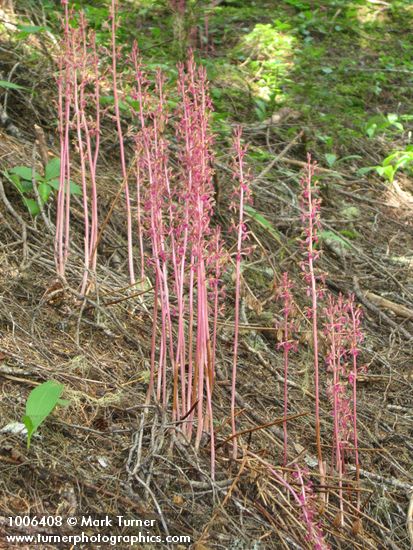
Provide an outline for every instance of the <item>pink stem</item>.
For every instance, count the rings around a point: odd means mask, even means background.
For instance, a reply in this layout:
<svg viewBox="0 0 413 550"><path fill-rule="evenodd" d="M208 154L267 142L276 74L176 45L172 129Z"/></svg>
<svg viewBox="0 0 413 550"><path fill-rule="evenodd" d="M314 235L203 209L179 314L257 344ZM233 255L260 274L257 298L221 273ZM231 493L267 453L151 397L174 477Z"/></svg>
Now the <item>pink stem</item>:
<svg viewBox="0 0 413 550"><path fill-rule="evenodd" d="M236 421L236 413L235 411L236 397L237 358L238 354L239 327L240 296L241 284L241 257L242 251L243 229L244 207L244 190L245 186L244 177L244 171L241 148L241 130L239 127L235 135L235 146L238 156L239 182L239 210L238 229L237 248L236 263L235 286L235 303L234 326L234 343L232 373L231 394L231 421L233 440L233 458L236 459L237 455Z"/></svg>
<svg viewBox="0 0 413 550"><path fill-rule="evenodd" d="M111 9L111 16L112 24L111 28L112 32L112 63L113 85L113 89L115 116L119 141L121 165L123 180L124 181L127 222L128 261L130 278L131 284L134 285L136 281L135 280L133 260L132 218L128 180L128 174L126 165L123 133L121 123L119 100L119 96L117 86L117 56L118 54L116 46L116 14L117 2L116 0L112 0Z"/></svg>

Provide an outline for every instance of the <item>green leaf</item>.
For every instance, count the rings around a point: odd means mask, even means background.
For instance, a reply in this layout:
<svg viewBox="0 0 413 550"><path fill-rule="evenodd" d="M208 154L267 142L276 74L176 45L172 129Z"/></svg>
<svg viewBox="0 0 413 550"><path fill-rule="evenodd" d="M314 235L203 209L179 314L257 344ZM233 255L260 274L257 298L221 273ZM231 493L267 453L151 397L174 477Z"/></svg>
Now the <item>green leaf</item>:
<svg viewBox="0 0 413 550"><path fill-rule="evenodd" d="M40 213L40 209L39 206L35 200L29 198L23 197L23 201L29 212L33 217L35 217Z"/></svg>
<svg viewBox="0 0 413 550"><path fill-rule="evenodd" d="M392 124L393 124L398 121L398 115L394 113L389 113L387 116L387 120Z"/></svg>
<svg viewBox="0 0 413 550"><path fill-rule="evenodd" d="M31 167L23 166L17 166L10 169L8 173L15 174L16 174L23 179L28 181L32 181L32 169ZM35 180L40 179L40 175L35 172L34 174Z"/></svg>
<svg viewBox="0 0 413 550"><path fill-rule="evenodd" d="M43 31L47 29L43 26L23 25L18 25L17 27L20 32L26 34L38 33Z"/></svg>
<svg viewBox="0 0 413 550"><path fill-rule="evenodd" d="M211 94L214 99L220 99L222 96L222 89L215 87L211 89Z"/></svg>
<svg viewBox="0 0 413 550"><path fill-rule="evenodd" d="M21 192L24 193L30 193L33 189L33 185L31 181L25 180L20 180L20 177L19 179L21 187ZM19 178L17 177L19 176L15 175L16 178Z"/></svg>
<svg viewBox="0 0 413 550"><path fill-rule="evenodd" d="M114 96L110 95L106 96L102 96L99 98L101 106L102 105L114 105ZM125 101L121 100L120 99L118 103L120 110L126 111L130 110L128 105Z"/></svg>
<svg viewBox="0 0 413 550"><path fill-rule="evenodd" d="M82 189L78 184L71 180L70 181L70 194L73 195L81 195L82 193ZM57 191L59 191L60 184L59 180L51 180L47 182L47 183Z"/></svg>
<svg viewBox="0 0 413 550"><path fill-rule="evenodd" d="M4 174L6 177L15 187L20 193L24 193L23 187L20 178L17 174L11 174L6 171L5 170Z"/></svg>
<svg viewBox="0 0 413 550"><path fill-rule="evenodd" d="M372 166L368 167L362 167L358 169L356 173L361 176L365 175L371 172L372 171L377 169L377 166Z"/></svg>
<svg viewBox="0 0 413 550"><path fill-rule="evenodd" d="M70 194L75 195L82 195L82 190L80 186L75 183L71 181L70 182Z"/></svg>
<svg viewBox="0 0 413 550"><path fill-rule="evenodd" d="M395 152L391 154L384 159L382 163L382 166L386 166L394 164L393 163L393 161L397 161L400 157L401 153L400 151L395 151Z"/></svg>
<svg viewBox="0 0 413 550"><path fill-rule="evenodd" d="M64 388L63 384L52 381L47 381L38 386L31 391L28 397L26 404L25 416L23 417L23 421L28 431L27 446L29 450L32 437L42 423L50 414L58 403Z"/></svg>
<svg viewBox="0 0 413 550"><path fill-rule="evenodd" d="M56 179L52 179L54 180L49 180L48 183L54 190L58 191L60 187L60 181Z"/></svg>
<svg viewBox="0 0 413 550"><path fill-rule="evenodd" d="M358 238L360 235L357 231L353 230L348 230L344 229L340 231L340 233L341 235L349 240L353 240Z"/></svg>
<svg viewBox="0 0 413 550"><path fill-rule="evenodd" d="M0 80L0 88L3 88L17 90L25 90L28 89L24 87L13 83L8 81Z"/></svg>
<svg viewBox="0 0 413 550"><path fill-rule="evenodd" d="M331 231L325 230L327 231L322 231L319 235L320 240L331 246L335 243L345 248L351 248L347 242L338 235L332 231Z"/></svg>
<svg viewBox="0 0 413 550"><path fill-rule="evenodd" d="M43 182L39 184L38 189L39 195L42 202L42 203L46 203L48 200L52 189L48 183L44 182Z"/></svg>
<svg viewBox="0 0 413 550"><path fill-rule="evenodd" d="M253 208L249 205L245 205L244 209L247 214L255 221L271 234L277 242L281 244L282 242L280 234L272 225L268 220Z"/></svg>
<svg viewBox="0 0 413 550"><path fill-rule="evenodd" d="M359 155L353 154L355 155L350 155L343 157L340 158L340 163L342 163L342 162L354 159L362 159L363 157Z"/></svg>
<svg viewBox="0 0 413 550"><path fill-rule="evenodd" d="M60 174L60 159L56 157L49 161L45 168L45 179L48 180L56 178L59 178Z"/></svg>
<svg viewBox="0 0 413 550"><path fill-rule="evenodd" d="M159 38L161 36L162 32L162 30L158 27L154 27L150 29L153 37L155 38Z"/></svg>
<svg viewBox="0 0 413 550"><path fill-rule="evenodd" d="M4 175L14 186L22 195L29 192L33 190L33 185L31 181L23 180L21 180L20 176L17 174L12 174L6 171L5 170Z"/></svg>
<svg viewBox="0 0 413 550"><path fill-rule="evenodd" d="M72 181L70 181L70 194L73 195L82 195L82 188L78 185ZM58 191L60 186L60 184L59 180L51 180L47 183L54 189Z"/></svg>
<svg viewBox="0 0 413 550"><path fill-rule="evenodd" d="M380 176L384 176L389 182L393 182L394 177L396 170L392 165L388 165L386 166L379 166L375 168L377 172Z"/></svg>
<svg viewBox="0 0 413 550"><path fill-rule="evenodd" d="M25 416L22 418L23 422L26 427L28 435L27 446L28 450L30 448L30 444L31 438L34 432L35 432L35 427L34 429L33 423L30 418L31 417Z"/></svg>
<svg viewBox="0 0 413 550"><path fill-rule="evenodd" d="M327 163L330 168L332 168L335 163L337 159L337 155L330 153L326 153L325 156Z"/></svg>

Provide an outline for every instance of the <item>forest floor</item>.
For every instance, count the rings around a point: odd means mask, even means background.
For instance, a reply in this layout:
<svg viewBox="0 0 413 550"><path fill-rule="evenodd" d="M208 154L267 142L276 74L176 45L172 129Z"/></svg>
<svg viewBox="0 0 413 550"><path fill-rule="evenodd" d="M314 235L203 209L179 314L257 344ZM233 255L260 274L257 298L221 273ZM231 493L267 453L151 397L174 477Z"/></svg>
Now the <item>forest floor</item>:
<svg viewBox="0 0 413 550"><path fill-rule="evenodd" d="M326 285L333 293L355 293L364 310L362 360L368 369L359 377L359 428L360 432L363 530L354 531L354 497L348 497L346 528L336 528L337 487L332 481L329 506L320 512L329 545L342 549L409 549L413 543L407 519L413 512L412 348L413 316L413 155L409 148L413 126L413 10L410 2L339 1L263 0L251 2L233 0L208 9L208 35L204 15L194 14L192 23L200 28L196 52L207 69L215 111L217 204L215 220L228 225L230 129L239 122L250 145L246 160L252 172L254 202L248 222L256 246L253 258L244 263L238 394L240 445L278 465L282 456L282 425L267 426L283 417L283 367L274 327L278 312L273 300L274 282L287 270L299 290L298 304L304 309L307 299L300 275L299 179L309 151L317 162L322 201L321 269L327 273ZM190 535L193 549L234 549L306 548L304 527L291 512L288 501L266 468L248 452L234 463L228 446L232 349L233 293L229 277L227 324L220 329L215 405L217 413L217 481L210 480L208 439L199 452L176 437L170 415L154 404L145 408L151 344L151 317L146 295L133 297L127 277L122 206L118 204L101 241L99 292L85 300L79 300L80 256L73 250L65 287L56 279L53 255L53 235L41 216L33 220L9 180L2 174L0 192L0 389L0 535L23 532L7 525L9 515L125 515L157 520L152 534ZM56 95L54 53L59 36L58 9L53 1L38 4L27 0L0 9L0 79L22 87L0 86L1 121L0 164L1 174L15 166L42 167L33 153L37 125L44 130L48 157L59 156L55 105ZM162 3L142 1L121 4L120 38L125 45L137 37L146 66L161 67L174 79L176 61L182 53L172 34L177 22ZM314 460L314 392L310 341L304 330L301 351L291 358L289 438L294 459L307 464L316 490L318 481ZM49 378L63 383L70 406L61 408L44 423L27 451L25 437L3 428L22 419L28 392ZM99 190L107 213L120 182L115 136L104 132L104 158ZM103 46L108 42L106 2L74 3L83 7ZM322 402L322 431L327 455L332 435L329 402ZM398 167L388 156L398 150L406 161ZM81 228L82 212L75 205L73 227ZM23 534L51 532L34 526ZM55 209L52 200L47 214L53 222ZM141 548L160 548L150 542ZM0 548L12 548L0 539Z"/></svg>

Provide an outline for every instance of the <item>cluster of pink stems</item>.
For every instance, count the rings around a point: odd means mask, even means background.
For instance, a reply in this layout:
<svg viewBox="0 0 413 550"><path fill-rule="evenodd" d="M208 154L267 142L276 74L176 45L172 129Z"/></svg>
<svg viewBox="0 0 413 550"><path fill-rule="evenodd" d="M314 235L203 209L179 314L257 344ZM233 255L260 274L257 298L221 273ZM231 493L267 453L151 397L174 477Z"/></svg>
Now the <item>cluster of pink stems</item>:
<svg viewBox="0 0 413 550"><path fill-rule="evenodd" d="M59 128L61 148L60 155L61 159L60 182L57 203L55 250L56 268L59 275L64 277L68 258L70 238L71 164L71 137L75 143L75 149L81 169L81 179L83 199L84 231L84 273L80 292L85 292L91 274L95 273L97 260L96 255L98 232L97 166L100 144L100 128L101 120L99 60L96 48L95 37L92 32L87 33L86 22L82 14L80 15L78 27L73 29L69 24L69 8L65 2L64 40L62 54L59 60L58 95Z"/></svg>
<svg viewBox="0 0 413 550"><path fill-rule="evenodd" d="M128 267L131 285L136 284L136 247L139 252L140 281L152 278L153 296L152 344L147 402L154 398L166 408L171 404L173 419L187 440L194 438L197 449L205 433L209 434L212 477L215 470L215 454L213 396L216 362L217 330L224 303L222 274L229 262L219 228L212 226L211 219L214 211L213 154L214 139L210 126L212 108L205 68L196 65L192 54L178 68L177 91L180 104L171 112L168 106L169 88L161 71L157 71L155 81L145 73L136 43L127 57L116 46L116 0L111 3L111 66L105 70L112 84L113 109L101 107L101 64L93 32L87 32L85 19L81 13L76 27L71 25L68 3L62 0L65 12L62 54L59 61L58 104L61 157L60 186L57 199L55 254L57 272L64 279L69 255L71 207L71 163L74 157L80 165L84 230L84 267L80 293L87 293L96 274L99 238L98 171L102 118L111 119L116 129L120 168L120 190L124 192ZM359 483L359 460L357 426L357 384L359 347L362 337L360 326L361 313L352 296L347 299L330 297L322 313L318 302L323 298L324 275L316 273L315 265L319 255L320 202L314 175L316 167L309 156L306 170L301 182L301 216L304 229L302 270L310 303L308 315L312 328L315 399L315 436L319 469L322 485L327 474L321 447L319 339L320 315L324 315L326 336L329 346L327 369L332 378L328 385L334 422L332 468L338 473L341 520L343 524L343 478L347 456L352 449ZM236 211L235 294L234 338L231 389L231 421L233 456L237 458L236 397L241 289L241 265L246 249L245 205L250 199L249 179L244 164L246 149L242 142L241 129L234 132L234 176L236 186L231 207ZM283 463L288 463L288 384L290 352L296 350L292 283L285 272L277 294L283 305L281 324L282 340L278 346L284 356L283 421L284 444ZM296 477L301 491L286 487L302 508L310 538L325 549L308 507L309 485L304 482L303 474L298 468ZM126 130L121 115L121 104L125 99L121 92L118 65L121 58L127 64L133 124ZM133 138L134 152L126 149L126 133ZM176 2L178 10L186 3ZM359 492L356 507L360 510Z"/></svg>
<svg viewBox="0 0 413 550"><path fill-rule="evenodd" d="M314 376L315 396L315 432L318 463L321 480L324 481L325 475L325 466L322 455L320 417L320 397L319 364L318 325L318 317L319 313L318 302L323 295L323 290L318 283L323 281L323 277L316 274L315 267L315 263L319 256L319 252L316 248L318 241L318 231L320 227L320 200L317 194L317 183L314 179L314 173L316 168L316 164L311 162L311 158L309 154L305 173L300 182L302 191L300 204L301 210L301 215L304 231L304 239L302 242L302 246L304 253L304 259L301 263L301 267L304 279L307 286L307 293L311 300L311 305L307 310L308 316L311 320L312 325L313 347Z"/></svg>
<svg viewBox="0 0 413 550"><path fill-rule="evenodd" d="M360 468L357 423L357 379L360 368L358 362L359 348L363 338L361 327L361 309L356 305L353 294L346 299L341 295L336 298L329 294L327 298L327 305L320 312L320 301L325 298L324 281L324 274L316 271L315 264L320 254L318 243L318 234L320 227L320 204L317 183L314 179L316 165L309 156L304 176L301 180L301 198L300 205L304 236L302 247L304 256L301 267L310 303L307 309L307 318L311 321L314 374L315 398L315 436L321 485L324 485L326 477L326 464L323 459L321 441L320 396L321 397L320 369L319 324L323 321L325 338L328 344L328 352L326 358L328 379L326 393L330 399L332 407L333 429L333 439L331 461L331 474L337 473L339 486L339 524L344 526L343 478L348 458L352 453L356 471L357 499L356 510L360 513L360 495L359 486ZM277 289L277 298L282 304L282 319L278 326L282 334L277 348L283 350L284 362L284 393L283 397L284 409L284 443L283 464L287 464L288 447L287 443L288 379L290 352L297 350L297 343L294 339L294 334L298 328L293 318L294 300L292 293L292 283L285 272Z"/></svg>
<svg viewBox="0 0 413 550"><path fill-rule="evenodd" d="M220 229L210 226L214 209L213 162L213 135L209 126L212 108L205 68L196 65L191 53L186 64L178 65L177 91L179 99L178 107L171 112L168 105L170 91L160 70L156 72L155 81L145 73L136 43L128 56L123 55L116 43L117 1L112 0L110 13L111 43L109 54L112 63L105 71L112 84L113 108L102 109L100 103L101 70L93 33L87 31L85 20L81 13L77 27L71 25L69 8L65 2L64 38L59 73L59 111L61 146L61 177L58 198L56 232L56 264L59 275L64 278L70 240L70 165L74 158L80 162L84 229L84 272L80 293L87 293L96 271L99 234L97 194L97 177L102 119L116 127L120 171L119 188L124 194L129 278L131 285L136 284L136 247L139 251L140 281L151 277L154 291L151 359L147 402L154 398L166 408L171 402L173 418L185 438L195 438L195 447L199 447L204 433L209 433L212 474L215 466L213 399L218 321L223 309L224 293L221 277L230 257L225 253ZM245 237L244 204L250 195L243 162L245 151L241 142L241 132L238 128L234 136L235 177L237 190L236 323L232 387L231 413L233 430L235 435L235 397L242 246ZM121 105L129 99L121 91L124 87L118 65L121 59L128 65L128 86L133 122L126 130L121 115ZM126 146L126 134L133 137L134 150L132 155Z"/></svg>
<svg viewBox="0 0 413 550"><path fill-rule="evenodd" d="M302 469L297 465L292 473L293 482L288 482L282 474L275 469L273 465L259 455L250 451L247 453L265 467L276 481L280 485L284 488L289 496L293 498L300 511L301 519L306 532L305 539L311 549L318 550L330 550L330 547L326 541L321 527L316 519L318 503L313 488L311 480L310 480L306 469Z"/></svg>
<svg viewBox="0 0 413 550"><path fill-rule="evenodd" d="M340 505L339 524L343 527L344 521L343 478L346 465L346 457L352 449L354 453L357 486L359 482L359 459L357 425L357 377L359 369L357 363L357 358L359 351L359 345L363 338L360 328L360 322L361 310L355 306L353 294L347 300L340 294L338 298L328 297L328 302L324 314L325 319L324 330L329 347L329 353L326 358L327 370L333 374L327 389L332 405L332 414L334 423L333 432L332 457L332 470L337 472L339 481L339 501ZM360 495L358 490L357 495L357 511L360 512Z"/></svg>
<svg viewBox="0 0 413 550"><path fill-rule="evenodd" d="M288 275L285 271L282 277L281 285L277 290L277 298L283 303L282 314L282 320L279 324L282 334L282 341L278 343L277 348L283 350L284 368L283 400L284 414L283 430L284 438L283 466L287 466L288 444L288 431L287 426L288 404L288 379L289 357L291 351L297 351L298 345L294 338L294 334L297 328L292 315L293 311L293 301L292 290L293 284Z"/></svg>

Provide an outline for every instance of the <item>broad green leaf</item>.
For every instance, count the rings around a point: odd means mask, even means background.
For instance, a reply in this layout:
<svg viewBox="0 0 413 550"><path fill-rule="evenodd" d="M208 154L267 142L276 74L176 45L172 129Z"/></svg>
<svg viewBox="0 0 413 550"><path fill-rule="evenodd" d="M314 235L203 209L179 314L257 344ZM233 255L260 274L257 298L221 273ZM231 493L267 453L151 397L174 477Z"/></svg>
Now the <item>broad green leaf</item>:
<svg viewBox="0 0 413 550"><path fill-rule="evenodd" d="M20 178L17 174L11 174L7 172L4 172L4 174L7 178L16 188L20 193L24 193L23 187Z"/></svg>
<svg viewBox="0 0 413 550"><path fill-rule="evenodd" d="M211 89L211 94L214 99L220 99L222 96L222 89L215 87Z"/></svg>
<svg viewBox="0 0 413 550"><path fill-rule="evenodd" d="M382 165L385 166L393 164L393 161L397 161L400 157L400 151L396 151L388 156L383 160Z"/></svg>
<svg viewBox="0 0 413 550"><path fill-rule="evenodd" d="M32 191L33 187L33 185L31 181L23 180L16 174L12 174L6 171L5 170L4 174L7 179L13 184L18 191L22 194Z"/></svg>
<svg viewBox="0 0 413 550"><path fill-rule="evenodd" d="M57 179L52 179L54 180L49 180L48 183L54 190L59 191L60 185L60 181Z"/></svg>
<svg viewBox="0 0 413 550"><path fill-rule="evenodd" d="M32 181L32 169L31 167L23 166L17 166L10 169L9 173L13 174L17 174L20 177L25 180ZM40 178L39 173L38 175L35 171L34 176L36 180Z"/></svg>
<svg viewBox="0 0 413 550"><path fill-rule="evenodd" d="M114 96L110 95L106 96L101 96L100 99L100 104L103 105L114 105ZM119 100L119 106L120 110L126 111L130 110L128 104L124 101L123 100Z"/></svg>
<svg viewBox="0 0 413 550"><path fill-rule="evenodd" d="M46 203L48 201L52 188L45 182L43 182L39 184L38 189L39 195L42 202L42 203Z"/></svg>
<svg viewBox="0 0 413 550"><path fill-rule="evenodd" d="M27 208L29 212L33 217L37 216L40 212L40 210L39 206L35 200L29 198L23 197L23 201Z"/></svg>
<svg viewBox="0 0 413 550"><path fill-rule="evenodd" d="M70 194L77 195L82 195L82 190L80 186L75 183L71 181L70 182Z"/></svg>
<svg viewBox="0 0 413 550"><path fill-rule="evenodd" d="M341 235L349 240L353 240L358 238L360 235L357 231L353 230L342 229L340 232Z"/></svg>
<svg viewBox="0 0 413 550"><path fill-rule="evenodd" d="M356 173L361 176L366 174L372 171L377 169L377 167L375 166L372 166L368 167L362 167L358 169Z"/></svg>
<svg viewBox="0 0 413 550"><path fill-rule="evenodd" d="M52 179L59 178L60 172L60 159L56 157L49 161L45 168L45 179L48 180Z"/></svg>
<svg viewBox="0 0 413 550"><path fill-rule="evenodd" d="M18 25L18 30L25 34L29 34L41 32L45 30L46 30L44 26L24 25Z"/></svg>
<svg viewBox="0 0 413 550"><path fill-rule="evenodd" d="M20 180L21 188L21 192L24 193L28 193L32 191L33 189L33 184L31 181L25 180ZM18 177L16 174L15 177Z"/></svg>
<svg viewBox="0 0 413 550"><path fill-rule="evenodd" d="M326 153L325 156L327 163L330 168L334 165L337 159L337 155L336 155L332 153Z"/></svg>
<svg viewBox="0 0 413 550"><path fill-rule="evenodd" d="M387 120L392 124L396 122L397 122L398 118L399 118L397 114L393 113L389 113L387 116Z"/></svg>
<svg viewBox="0 0 413 550"><path fill-rule="evenodd" d="M340 162L344 162L345 161L355 159L362 159L363 157L359 155L347 155L349 156L342 157L340 158Z"/></svg>
<svg viewBox="0 0 413 550"><path fill-rule="evenodd" d="M47 381L33 389L29 395L26 404L25 416L23 417L23 421L28 431L27 447L30 448L31 438L42 423L50 414L58 403L64 388L63 384L52 381Z"/></svg>
<svg viewBox="0 0 413 550"><path fill-rule="evenodd" d="M100 104L103 105L113 105L114 103L114 96L100 96Z"/></svg>
<svg viewBox="0 0 413 550"><path fill-rule="evenodd" d="M391 182L393 182L395 174L397 170L397 168L393 166L389 165L390 166L385 166L383 169L383 175Z"/></svg>
<svg viewBox="0 0 413 550"><path fill-rule="evenodd" d="M396 170L395 169L392 165L388 165L386 166L379 166L375 168L377 172L380 176L384 176L389 182L393 181Z"/></svg>
<svg viewBox="0 0 413 550"><path fill-rule="evenodd" d="M127 98L127 102L129 106L137 112L139 112L140 108L140 103L138 100L134 100L130 98Z"/></svg>
<svg viewBox="0 0 413 550"><path fill-rule="evenodd" d="M30 193L32 190L33 192L33 185L31 181L24 180L20 180L21 185L22 189L22 193Z"/></svg>
<svg viewBox="0 0 413 550"><path fill-rule="evenodd" d="M72 181L70 181L70 194L73 195L82 195L82 191L81 187ZM54 189L58 191L59 190L60 184L59 180L56 179L48 181L48 184Z"/></svg>
<svg viewBox="0 0 413 550"><path fill-rule="evenodd" d="M0 88L3 88L17 90L25 90L28 89L24 87L8 81L0 80Z"/></svg>
<svg viewBox="0 0 413 550"><path fill-rule="evenodd" d="M334 243L338 244L343 247L346 248L351 248L347 242L338 235L332 231L325 230L327 231L322 231L319 235L320 240L325 242L330 245Z"/></svg>

